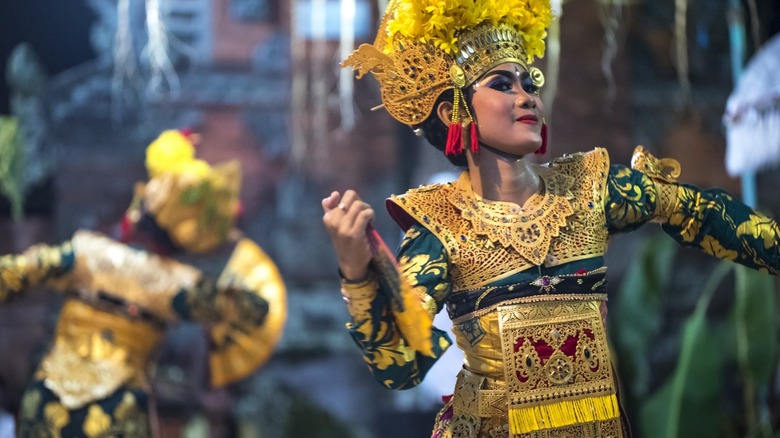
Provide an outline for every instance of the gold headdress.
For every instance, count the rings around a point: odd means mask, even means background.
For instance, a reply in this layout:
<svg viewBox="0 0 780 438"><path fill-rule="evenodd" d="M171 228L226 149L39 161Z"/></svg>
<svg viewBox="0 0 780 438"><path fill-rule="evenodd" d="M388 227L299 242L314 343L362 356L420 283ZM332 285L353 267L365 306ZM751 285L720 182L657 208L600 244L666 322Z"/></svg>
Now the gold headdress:
<svg viewBox="0 0 780 438"><path fill-rule="evenodd" d="M544 81L543 75L539 69L529 66L535 58L544 56L546 30L553 19L549 0L391 0L384 15L374 45L363 44L342 63L343 67L352 66L360 78L369 71L379 81L383 105L394 118L410 126L418 125L429 116L439 95L447 89L453 89L455 93L453 124L461 122L455 119L461 99L461 89L469 85L491 68L505 62L518 62L529 72L535 84L540 87Z"/></svg>
<svg viewBox="0 0 780 438"><path fill-rule="evenodd" d="M240 209L239 199L241 174L239 163L235 160L212 167L207 162L195 158L195 150L190 137L177 130L167 130L148 146L146 153L146 165L150 178L147 184L137 184L135 205L143 202L144 207L154 218L157 225L167 232L173 243L190 252L201 253L210 251L226 240Z"/></svg>

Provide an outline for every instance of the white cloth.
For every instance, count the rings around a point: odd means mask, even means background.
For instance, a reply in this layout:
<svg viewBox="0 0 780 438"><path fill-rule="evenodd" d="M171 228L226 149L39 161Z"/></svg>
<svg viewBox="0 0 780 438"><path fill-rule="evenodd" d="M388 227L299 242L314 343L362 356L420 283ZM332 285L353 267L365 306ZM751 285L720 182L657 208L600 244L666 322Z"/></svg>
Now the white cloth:
<svg viewBox="0 0 780 438"><path fill-rule="evenodd" d="M15 435L15 422L14 417L10 414L6 412L0 410L0 438L13 438Z"/></svg>
<svg viewBox="0 0 780 438"><path fill-rule="evenodd" d="M723 118L727 133L726 168L731 177L768 168L780 164L780 73L780 33L765 43L748 63L736 87L729 96Z"/></svg>

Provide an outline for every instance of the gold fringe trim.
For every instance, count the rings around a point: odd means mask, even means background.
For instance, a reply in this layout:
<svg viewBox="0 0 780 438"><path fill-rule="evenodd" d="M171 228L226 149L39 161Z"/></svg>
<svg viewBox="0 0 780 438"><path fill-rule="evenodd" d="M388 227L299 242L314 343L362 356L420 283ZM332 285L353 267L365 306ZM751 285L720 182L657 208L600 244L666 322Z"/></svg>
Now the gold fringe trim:
<svg viewBox="0 0 780 438"><path fill-rule="evenodd" d="M509 418L510 426L512 434L523 434L546 429L551 429L585 423L608 420L619 417L619 409L616 396L613 394L604 396L592 397L569 401L562 401L544 405L509 410Z"/></svg>

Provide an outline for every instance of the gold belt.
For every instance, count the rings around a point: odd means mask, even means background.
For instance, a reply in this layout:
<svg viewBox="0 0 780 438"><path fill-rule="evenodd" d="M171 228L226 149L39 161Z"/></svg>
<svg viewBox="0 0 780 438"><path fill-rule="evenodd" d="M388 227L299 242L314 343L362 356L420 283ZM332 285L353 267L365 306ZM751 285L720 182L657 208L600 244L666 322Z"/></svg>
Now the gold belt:
<svg viewBox="0 0 780 438"><path fill-rule="evenodd" d="M505 383L496 379L477 375L463 368L458 374L455 387L455 397L452 402L456 414L466 414L470 416L483 418L492 417L507 417L507 400Z"/></svg>

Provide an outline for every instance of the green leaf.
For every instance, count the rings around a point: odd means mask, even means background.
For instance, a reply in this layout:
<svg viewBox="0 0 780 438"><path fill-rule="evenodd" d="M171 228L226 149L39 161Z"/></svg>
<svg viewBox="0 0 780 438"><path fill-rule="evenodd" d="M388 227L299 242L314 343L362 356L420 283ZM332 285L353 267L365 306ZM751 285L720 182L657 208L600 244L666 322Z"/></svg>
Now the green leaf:
<svg viewBox="0 0 780 438"><path fill-rule="evenodd" d="M771 429L767 416L761 414L768 411L766 396L771 384L772 375L777 365L777 342L776 291L773 277L738 265L736 272L735 302L733 319L737 336L737 360L744 385L744 392L743 396L748 424L754 430Z"/></svg>
<svg viewBox="0 0 780 438"><path fill-rule="evenodd" d="M652 342L660 331L662 322L661 313L662 295L658 292L665 290L671 276L672 264L678 246L670 239L650 239L640 254L638 262L631 265L622 282L618 296L614 298L615 311L610 314L612 320L610 336L615 341L616 353L620 354L619 365L623 381L627 383L633 399L641 399L647 394L651 373L646 356Z"/></svg>
<svg viewBox="0 0 780 438"><path fill-rule="evenodd" d="M733 267L732 263L724 262L719 264L707 282L693 314L684 324L679 361L672 377L661 391L657 392L642 408L640 424L644 436L662 436L668 438L675 438L679 436L688 436L689 431L696 431L696 436L717 436L717 434L702 433L701 427L709 429L713 427L712 414L717 407L717 397L714 397L720 387L723 359L716 336L712 336L714 329L706 319L709 304L716 287Z"/></svg>
<svg viewBox="0 0 780 438"><path fill-rule="evenodd" d="M724 415L719 415L717 402L713 399L706 403L692 402L683 398L683 409L682 416L685 421L681 422L676 437L718 437L727 436L722 431L727 428L724 424ZM641 411L639 421L639 430L634 430L635 436L650 437L666 437L669 404L672 397L672 380L668 380L662 387L646 400Z"/></svg>
<svg viewBox="0 0 780 438"><path fill-rule="evenodd" d="M10 201L12 212L12 217L16 220L20 220L23 215L24 189L23 185L24 157L23 141L17 118L0 116L0 192Z"/></svg>
<svg viewBox="0 0 780 438"><path fill-rule="evenodd" d="M745 362L748 366L754 383L766 385L771 377L776 365L778 341L777 337L776 296L775 281L773 277L767 274L758 272L742 266L738 266L736 272L736 297L734 311L739 343L745 347L744 356Z"/></svg>

